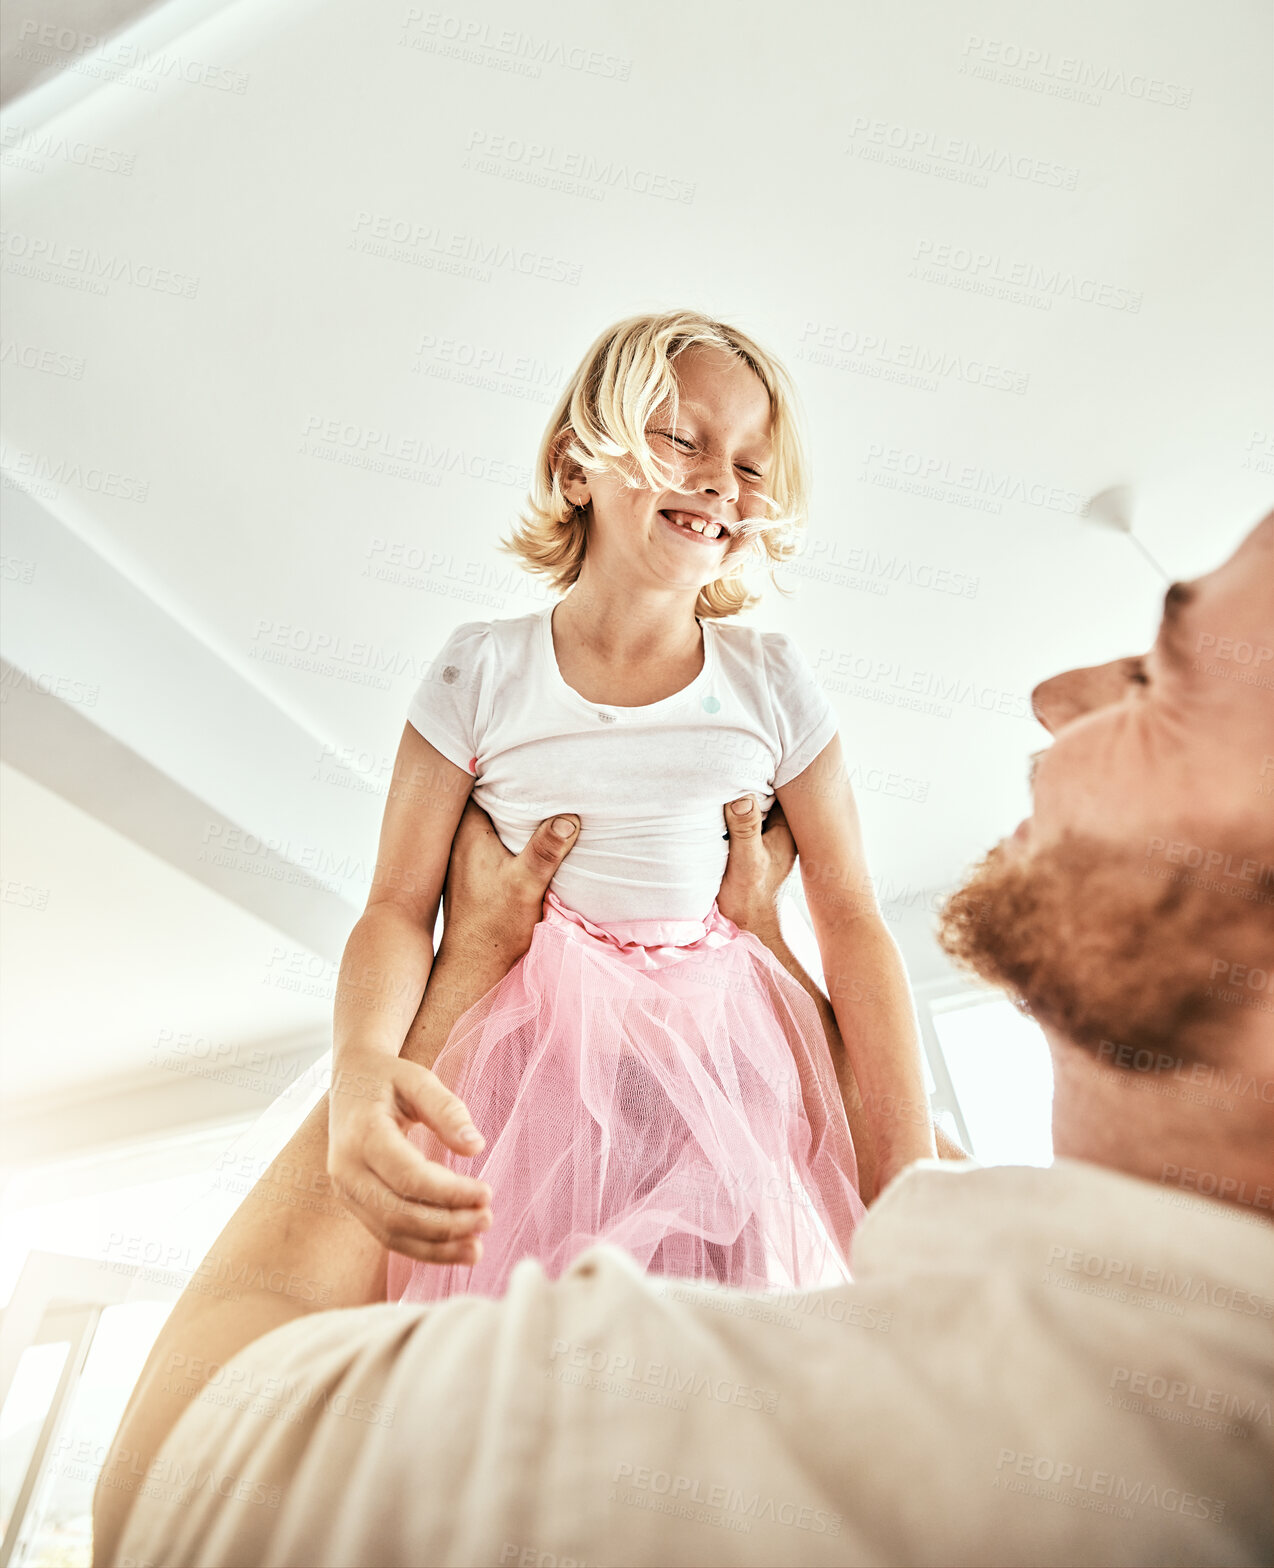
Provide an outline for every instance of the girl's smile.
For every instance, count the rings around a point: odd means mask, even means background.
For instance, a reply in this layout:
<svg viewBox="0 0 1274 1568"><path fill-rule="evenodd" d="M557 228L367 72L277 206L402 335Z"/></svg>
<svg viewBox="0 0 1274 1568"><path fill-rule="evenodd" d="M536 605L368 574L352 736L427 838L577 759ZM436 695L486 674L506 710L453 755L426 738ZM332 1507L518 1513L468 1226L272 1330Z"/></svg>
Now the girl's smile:
<svg viewBox="0 0 1274 1568"><path fill-rule="evenodd" d="M663 509L658 514L674 532L694 544L705 545L713 544L722 539L728 540L731 531L726 523L706 512L675 509Z"/></svg>

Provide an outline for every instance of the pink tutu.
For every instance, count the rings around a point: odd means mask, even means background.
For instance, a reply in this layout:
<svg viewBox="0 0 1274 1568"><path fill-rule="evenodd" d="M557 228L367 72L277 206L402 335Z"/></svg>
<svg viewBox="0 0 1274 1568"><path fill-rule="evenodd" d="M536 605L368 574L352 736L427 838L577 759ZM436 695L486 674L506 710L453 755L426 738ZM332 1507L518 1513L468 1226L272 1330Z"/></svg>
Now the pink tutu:
<svg viewBox="0 0 1274 1568"><path fill-rule="evenodd" d="M648 1271L754 1289L816 1286L847 1280L849 1239L863 1212L853 1146L821 1020L810 997L752 934L742 932L713 905L706 920L597 925L548 893L530 948L510 973L458 1020L433 1069L463 1101L488 1143L477 1157L457 1157L417 1123L411 1140L431 1159L481 1178L492 1187L492 1227L483 1234L483 1255L474 1268L425 1264L390 1253L387 1299L428 1302L460 1293L499 1296L515 1263L533 1256L556 1278L583 1249L602 1241L623 1247Z"/></svg>

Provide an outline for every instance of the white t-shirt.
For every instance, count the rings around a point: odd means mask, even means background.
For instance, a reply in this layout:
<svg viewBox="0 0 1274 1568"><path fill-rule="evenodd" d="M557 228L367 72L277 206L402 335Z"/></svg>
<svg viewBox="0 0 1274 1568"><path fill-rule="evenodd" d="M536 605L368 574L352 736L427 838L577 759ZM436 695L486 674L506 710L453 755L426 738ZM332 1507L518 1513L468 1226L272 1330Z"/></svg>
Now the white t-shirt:
<svg viewBox="0 0 1274 1568"><path fill-rule="evenodd" d="M699 921L708 915L728 859L722 807L748 792L768 811L775 789L799 775L832 739L838 727L828 699L790 636L710 619L702 620L705 662L699 675L678 693L652 704L630 707L591 703L563 681L552 643L551 605L514 619L465 623L453 632L418 687L408 711L409 722L448 760L476 775L473 800L487 812L507 849L519 853L540 821L558 812L576 813L582 824L577 842L551 884L559 899L596 922Z"/></svg>

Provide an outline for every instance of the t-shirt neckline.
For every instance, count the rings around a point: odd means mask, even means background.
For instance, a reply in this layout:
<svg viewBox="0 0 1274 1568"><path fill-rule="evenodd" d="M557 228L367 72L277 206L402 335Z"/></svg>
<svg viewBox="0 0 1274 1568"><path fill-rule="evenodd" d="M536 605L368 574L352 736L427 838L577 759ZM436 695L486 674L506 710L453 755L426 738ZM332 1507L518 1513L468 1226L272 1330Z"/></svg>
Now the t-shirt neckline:
<svg viewBox="0 0 1274 1568"><path fill-rule="evenodd" d="M634 706L592 702L567 683L561 673L553 642L551 620L553 611L559 601L553 601L540 613L542 646L549 679L562 694L580 708L591 713L636 716L656 716L691 697L712 680L715 672L716 648L710 620L695 617L702 631L704 659L702 668L692 681L678 691L653 703Z"/></svg>

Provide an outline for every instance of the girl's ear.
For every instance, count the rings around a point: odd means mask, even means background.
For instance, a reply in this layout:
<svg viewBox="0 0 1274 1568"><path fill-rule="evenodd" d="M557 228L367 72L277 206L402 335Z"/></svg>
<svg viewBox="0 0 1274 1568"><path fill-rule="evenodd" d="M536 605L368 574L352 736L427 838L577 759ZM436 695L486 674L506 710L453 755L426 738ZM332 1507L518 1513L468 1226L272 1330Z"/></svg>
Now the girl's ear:
<svg viewBox="0 0 1274 1568"><path fill-rule="evenodd" d="M566 454L574 432L567 426L555 438L551 448L551 462L563 494L572 499L571 490L581 487L587 489L589 477L583 468Z"/></svg>

